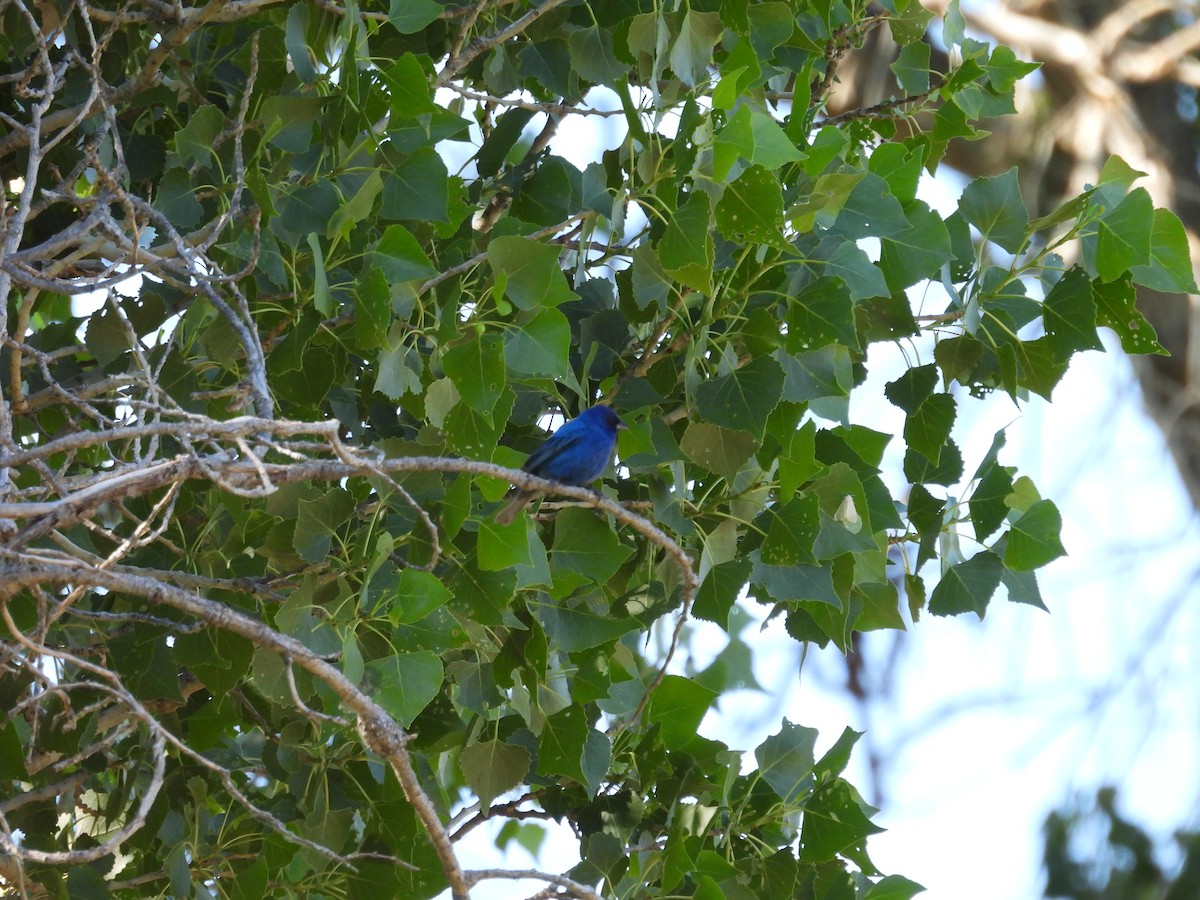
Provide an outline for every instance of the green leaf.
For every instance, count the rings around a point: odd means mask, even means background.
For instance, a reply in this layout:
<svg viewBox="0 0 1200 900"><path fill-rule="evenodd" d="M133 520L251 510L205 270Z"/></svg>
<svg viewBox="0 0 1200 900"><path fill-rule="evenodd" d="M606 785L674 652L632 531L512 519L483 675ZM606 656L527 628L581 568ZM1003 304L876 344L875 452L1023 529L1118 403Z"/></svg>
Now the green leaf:
<svg viewBox="0 0 1200 900"><path fill-rule="evenodd" d="M224 115L215 105L204 105L193 111L186 123L175 135L175 149L181 163L187 167L208 165L214 151L215 140L224 128ZM289 30L291 18L289 13Z"/></svg>
<svg viewBox="0 0 1200 900"><path fill-rule="evenodd" d="M336 214L341 204L341 199L334 185L329 181L320 181L295 190L288 194L280 209L280 219L285 228L296 234L324 234L330 221Z"/></svg>
<svg viewBox="0 0 1200 900"><path fill-rule="evenodd" d="M953 485L963 476L964 468L961 452L953 440L947 440L941 449L938 461L934 463L918 451L910 448L905 453L903 468L905 477L912 483L929 483L945 485Z"/></svg>
<svg viewBox="0 0 1200 900"><path fill-rule="evenodd" d="M663 743L669 748L678 749L686 746L696 739L698 729L703 718L717 697L716 693L690 679L674 675L667 675L651 696L647 709L647 721L661 726Z"/></svg>
<svg viewBox="0 0 1200 900"><path fill-rule="evenodd" d="M433 0L391 0L389 9L388 18L389 23L403 34L410 34L422 31L427 26L438 18L444 10L443 6Z"/></svg>
<svg viewBox="0 0 1200 900"><path fill-rule="evenodd" d="M1017 169L1014 167L1001 175L976 179L964 190L959 207L966 220L980 231L984 239L992 241L1010 253L1017 253L1023 248L1029 224L1029 217L1020 195Z"/></svg>
<svg viewBox="0 0 1200 900"><path fill-rule="evenodd" d="M857 179L838 211L836 221L836 231L854 240L867 237L886 237L901 234L909 229L910 225L899 202L891 193L887 181L872 172L866 172Z"/></svg>
<svg viewBox="0 0 1200 900"><path fill-rule="evenodd" d="M407 568L401 571L399 584L389 612L389 618L393 625L407 624L419 621L448 601L452 594L434 574L416 569Z"/></svg>
<svg viewBox="0 0 1200 900"><path fill-rule="evenodd" d="M615 533L591 510L580 508L567 508L559 511L556 517L554 541L551 551L551 563L557 580L559 572L580 574L601 585L606 583L633 551L631 547L621 542Z"/></svg>
<svg viewBox="0 0 1200 900"><path fill-rule="evenodd" d="M704 381L695 389L694 396L697 411L705 420L720 427L745 431L761 441L769 415L778 403L783 391L784 374L778 363L770 357L759 357L728 374Z"/></svg>
<svg viewBox="0 0 1200 900"><path fill-rule="evenodd" d="M716 207L715 217L718 228L728 239L787 246L782 236L783 222L782 196L779 183L774 174L761 166L752 166L735 181L728 185Z"/></svg>
<svg viewBox="0 0 1200 900"><path fill-rule="evenodd" d="M612 31L594 24L584 28L572 31L567 38L572 67L583 78L595 84L611 84L624 75L628 68L615 54Z"/></svg>
<svg viewBox="0 0 1200 900"><path fill-rule="evenodd" d="M938 393L926 398L915 411L907 417L904 429L904 438L908 445L927 459L934 466L939 464L942 450L947 444L956 415L956 401L950 394Z"/></svg>
<svg viewBox="0 0 1200 900"><path fill-rule="evenodd" d="M446 373L452 380L462 398L474 409L481 414L490 415L506 386L506 376L503 339L491 332L476 336L447 350L442 357L442 364Z"/></svg>
<svg viewBox="0 0 1200 900"><path fill-rule="evenodd" d="M531 565L532 559L527 520L520 516L507 526L497 524L489 518L479 522L479 538L476 550L478 567L484 571L503 571L514 567Z"/></svg>
<svg viewBox="0 0 1200 900"><path fill-rule="evenodd" d="M810 351L833 343L856 350L860 346L855 319L855 307L850 292L843 283L829 278L821 278L789 300L787 317L787 331L788 349L795 351Z"/></svg>
<svg viewBox="0 0 1200 900"><path fill-rule="evenodd" d="M930 77L930 46L922 42L915 42L903 46L897 58L890 66L901 88L909 94L914 95L923 93L929 90Z"/></svg>
<svg viewBox="0 0 1200 900"><path fill-rule="evenodd" d="M880 266L890 290L899 291L924 279L939 278L942 267L953 259L949 233L943 220L921 200L907 202L903 210L908 223L907 227L883 237L881 244Z"/></svg>
<svg viewBox="0 0 1200 900"><path fill-rule="evenodd" d="M1011 471L1006 467L994 463L986 467L969 502L969 513L977 541L984 541L994 533L1008 514L1008 507L1004 501L1013 492L1013 482Z"/></svg>
<svg viewBox="0 0 1200 900"><path fill-rule="evenodd" d="M408 119L436 112L438 108L432 99L429 78L422 64L412 52L406 52L390 66L381 66L379 70L387 86L391 114L398 120Z"/></svg>
<svg viewBox="0 0 1200 900"><path fill-rule="evenodd" d="M395 224L387 227L382 236L368 256L369 261L380 268L388 279L393 283L433 277L437 272L411 232L401 225Z"/></svg>
<svg viewBox="0 0 1200 900"><path fill-rule="evenodd" d="M293 540L294 549L306 562L313 563L323 560L329 553L333 536L352 514L355 506L353 498L345 491L339 488L333 488L311 501L303 499L299 500Z"/></svg>
<svg viewBox="0 0 1200 900"><path fill-rule="evenodd" d="M865 839L884 830L870 821L869 814L876 811L864 803L849 783L840 778L821 785L805 805L801 834L801 861L811 863L829 861L852 850L865 851Z"/></svg>
<svg viewBox="0 0 1200 900"><path fill-rule="evenodd" d="M398 332L403 330L394 326L393 333L389 334L388 345L379 356L374 390L397 402L407 393L420 394L422 389L420 374L412 366L421 364L420 356L411 348L400 342Z"/></svg>
<svg viewBox="0 0 1200 900"><path fill-rule="evenodd" d="M1181 293L1197 291L1191 260L1189 243L1184 228L1176 215L1168 210L1155 209L1151 235L1150 258L1149 264L1135 266L1132 270L1134 282L1159 291Z"/></svg>
<svg viewBox="0 0 1200 900"><path fill-rule="evenodd" d="M1045 611L1049 611L1042 598L1034 571L1014 571L1006 567L1001 579L1008 592L1008 599L1013 602L1032 605Z"/></svg>
<svg viewBox="0 0 1200 900"><path fill-rule="evenodd" d="M826 262L826 274L840 279L850 291L850 300L854 301L889 296L891 292L882 270L871 261L866 252L854 243L846 241L839 243L834 253Z"/></svg>
<svg viewBox="0 0 1200 900"><path fill-rule="evenodd" d="M572 653L610 644L628 634L642 630L644 626L636 619L629 617L617 617L611 614L599 615L588 610L567 607L558 602L541 602L537 600L528 600L527 605L542 626L551 647Z"/></svg>
<svg viewBox="0 0 1200 900"><path fill-rule="evenodd" d="M798 564L815 565L817 561L813 553L813 547L821 527L817 497L811 496L794 497L786 502L768 508L760 519L760 527L765 527L766 533L761 549L761 558L764 564L775 566L786 566Z"/></svg>
<svg viewBox="0 0 1200 900"><path fill-rule="evenodd" d="M741 468L753 455L760 443L750 434L742 430L729 429L703 422L690 422L680 442L680 448L687 458L708 470L729 480L733 479Z"/></svg>
<svg viewBox="0 0 1200 900"><path fill-rule="evenodd" d="M1060 513L1050 500L1040 500L1032 505L1010 525L1004 552L1004 565L1015 571L1028 571L1041 567L1066 553L1060 539L1062 523Z"/></svg>
<svg viewBox="0 0 1200 900"><path fill-rule="evenodd" d="M520 138L525 126L534 115L534 111L517 108L513 108L499 116L491 132L487 137L476 156L476 164L479 174L485 178L491 178L498 173L506 157Z"/></svg>
<svg viewBox="0 0 1200 900"><path fill-rule="evenodd" d="M778 457L779 469L780 492L784 496L791 496L810 478L821 471L822 467L815 459L815 424L810 420L798 429L793 429L781 442L781 449Z"/></svg>
<svg viewBox="0 0 1200 900"><path fill-rule="evenodd" d="M776 170L789 163L802 160L806 157L787 136L783 129L775 119L761 111L752 111L750 121L753 146L749 161L770 170Z"/></svg>
<svg viewBox="0 0 1200 900"><path fill-rule="evenodd" d="M712 289L712 273L714 262L714 247L711 232L711 203L707 194L701 191L695 191L670 219L665 232L657 247L658 257L663 267L675 278L689 287L704 294L710 294Z"/></svg>
<svg viewBox="0 0 1200 900"><path fill-rule="evenodd" d="M546 718L538 741L537 764L537 773L548 776L567 776L585 785L589 782L584 772L584 762L585 748L592 730L585 719L582 706L571 706Z"/></svg>
<svg viewBox="0 0 1200 900"><path fill-rule="evenodd" d="M386 173L383 187L380 214L384 219L415 220L422 222L445 222L449 220L447 211L449 197L448 172L442 158L433 148L424 147L417 150L398 167Z"/></svg>
<svg viewBox="0 0 1200 900"><path fill-rule="evenodd" d="M1091 281L1082 269L1076 266L1064 274L1047 295L1043 305L1043 315L1046 330L1057 353L1068 356L1077 351L1104 348L1096 332L1096 305Z"/></svg>
<svg viewBox="0 0 1200 900"><path fill-rule="evenodd" d="M325 269L323 252L317 234L309 233L306 237L306 241L313 255L313 303L318 312L327 317L333 316L334 311L333 302L329 293L329 287Z"/></svg>
<svg viewBox="0 0 1200 900"><path fill-rule="evenodd" d="M1041 67L1041 63L1024 61L1017 58L1013 50L1006 46L1001 45L994 48L989 58L981 64L990 84L996 91L1003 92L1011 91L1017 81Z"/></svg>
<svg viewBox="0 0 1200 900"><path fill-rule="evenodd" d="M1154 329L1136 307L1136 294L1130 278L1122 278L1106 284L1093 283L1097 308L1096 318L1097 324L1109 327L1116 333L1125 352L1132 354L1147 354L1168 355L1166 351L1158 341Z"/></svg>
<svg viewBox="0 0 1200 900"><path fill-rule="evenodd" d="M370 661L366 665L365 688L368 694L402 725L406 728L442 690L443 666L440 658L434 652L422 651L413 653L401 653Z"/></svg>
<svg viewBox="0 0 1200 900"><path fill-rule="evenodd" d="M750 576L752 585L764 588L772 599L783 602L792 601L809 601L830 606L834 611L841 612L842 604L833 583L831 565L813 566L800 565L784 566L772 566L761 562L756 551L751 555L754 565ZM841 627L835 639L840 639Z"/></svg>
<svg viewBox="0 0 1200 900"><path fill-rule="evenodd" d="M494 739L475 743L463 749L458 760L467 784L479 799L483 810L487 810L496 797L522 783L528 774L531 760L529 750Z"/></svg>
<svg viewBox="0 0 1200 900"><path fill-rule="evenodd" d="M672 288L672 279L663 267L652 245L647 242L637 246L632 255L632 276L633 298L639 309L643 310L652 305L661 310L666 308L666 304Z"/></svg>
<svg viewBox="0 0 1200 900"><path fill-rule="evenodd" d="M521 317L505 334L504 354L507 367L515 372L565 377L570 371L568 355L570 343L570 327L564 315L556 309L543 309L531 317Z"/></svg>
<svg viewBox="0 0 1200 900"><path fill-rule="evenodd" d="M678 35L670 51L670 65L676 76L688 87L693 87L708 79L708 67L712 64L714 48L720 38L723 28L719 14L694 10L689 7L685 15Z"/></svg>
<svg viewBox="0 0 1200 900"><path fill-rule="evenodd" d="M760 775L789 808L796 808L802 798L812 790L814 783L813 770L815 763L815 745L818 734L817 730L794 724L784 718L779 732L766 738L754 751Z"/></svg>
<svg viewBox="0 0 1200 900"><path fill-rule="evenodd" d="M981 551L968 561L951 566L944 574L930 596L928 607L930 612L938 616L953 615L973 610L982 620L989 602L1000 582L1004 567L999 557L991 551Z"/></svg>
<svg viewBox="0 0 1200 900"><path fill-rule="evenodd" d="M271 96L267 98L262 107L263 133L269 143L287 152L298 153L309 148L313 140L313 128L321 112L324 100L318 97Z"/></svg>
<svg viewBox="0 0 1200 900"><path fill-rule="evenodd" d="M1142 187L1133 191L1111 212L1103 216L1096 224L1094 259L1095 270L1103 282L1111 282L1130 270L1150 264L1151 238L1155 221L1153 203L1147 191ZM1084 241L1085 249L1091 242Z"/></svg>
<svg viewBox="0 0 1200 900"><path fill-rule="evenodd" d="M932 394L937 384L937 371L935 365L911 366L903 375L885 386L884 393L889 401L910 415L916 412L923 402Z"/></svg>
<svg viewBox="0 0 1200 900"><path fill-rule="evenodd" d="M751 562L744 557L720 563L710 569L699 587L692 614L698 618L713 622L728 630L729 614L742 590L746 586L752 567Z"/></svg>
<svg viewBox="0 0 1200 900"><path fill-rule="evenodd" d="M489 243L487 253L490 266L497 275L503 274L505 281L504 296L520 309L528 311L544 307L554 307L577 297L570 289L558 262L559 250L553 246L517 236L496 237Z"/></svg>
<svg viewBox="0 0 1200 900"><path fill-rule="evenodd" d="M371 215L376 199L383 189L383 182L378 172L372 171L363 181L360 187L348 201L342 205L330 220L324 232L328 238L336 235L347 236L352 229Z"/></svg>
<svg viewBox="0 0 1200 900"><path fill-rule="evenodd" d="M854 383L849 349L839 344L832 344L817 350L794 354L777 351L772 356L781 366L785 374L783 399L794 402L802 402L827 397L846 397Z"/></svg>

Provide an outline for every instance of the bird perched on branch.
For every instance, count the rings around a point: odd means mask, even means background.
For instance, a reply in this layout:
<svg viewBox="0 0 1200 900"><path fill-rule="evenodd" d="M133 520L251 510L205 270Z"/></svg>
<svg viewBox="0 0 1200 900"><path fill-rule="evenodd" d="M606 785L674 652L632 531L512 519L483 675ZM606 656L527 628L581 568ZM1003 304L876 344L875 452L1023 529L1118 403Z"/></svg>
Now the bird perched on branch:
<svg viewBox="0 0 1200 900"><path fill-rule="evenodd" d="M611 460L618 431L627 428L617 414L607 406L597 405L584 410L579 416L563 425L529 456L521 469L529 474L575 486L587 487L602 474ZM503 526L511 523L519 511L537 496L537 492L526 491L518 487L512 487L506 496L507 502L495 516L495 521Z"/></svg>

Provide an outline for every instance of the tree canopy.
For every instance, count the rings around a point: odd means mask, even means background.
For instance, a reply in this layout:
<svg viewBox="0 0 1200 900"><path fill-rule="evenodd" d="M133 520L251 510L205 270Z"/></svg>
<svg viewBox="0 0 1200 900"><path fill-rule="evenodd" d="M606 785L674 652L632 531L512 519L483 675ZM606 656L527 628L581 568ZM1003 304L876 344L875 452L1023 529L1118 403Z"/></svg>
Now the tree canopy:
<svg viewBox="0 0 1200 900"><path fill-rule="evenodd" d="M988 119L1012 113L1014 84L1035 66L967 35L956 3L938 21L914 0L697 0L674 9L641 0L327 2L210 0L206 5L0 0L0 169L6 204L0 266L5 364L0 366L0 688L8 715L0 732L0 876L28 896L205 895L464 897L475 883L530 873L465 868L455 844L475 827L501 821L500 842L536 845L543 821L565 822L580 840L580 865L537 873L555 897L911 897L919 886L875 868L866 849L874 812L842 774L858 735L824 736L788 720L756 748L697 734L706 713L743 680L754 651L736 611L745 603L782 620L794 640L848 649L860 631L904 628L924 615L985 614L994 597L1042 606L1035 571L1063 553L1054 503L1004 461L1002 431L982 458L966 458L952 434L960 405L1050 397L1074 353L1101 347L1096 329L1109 327L1134 354L1162 349L1134 303L1135 286L1195 291L1183 228L1114 156L1096 182L1045 216L1026 211L1015 170L972 180L949 216L918 196L952 144L981 138ZM599 493L542 482L518 471L554 416L601 402L622 414L618 473ZM832 114L842 57L880 28L898 43L895 96ZM907 417L899 435L853 420L851 403L883 343L901 345L911 364L883 392ZM610 121L619 138L580 168L554 136L574 119ZM679 665L694 618L726 628L730 647L702 672ZM504 527L492 520L509 483L547 491L548 501ZM932 65L931 44L954 50L950 68Z"/></svg>

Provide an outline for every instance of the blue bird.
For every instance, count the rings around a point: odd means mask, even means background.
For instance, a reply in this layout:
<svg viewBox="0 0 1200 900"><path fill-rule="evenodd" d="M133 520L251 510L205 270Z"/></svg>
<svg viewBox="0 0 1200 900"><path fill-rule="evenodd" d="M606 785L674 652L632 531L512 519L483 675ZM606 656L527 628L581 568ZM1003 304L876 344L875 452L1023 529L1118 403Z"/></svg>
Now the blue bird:
<svg viewBox="0 0 1200 900"><path fill-rule="evenodd" d="M529 456L521 469L527 473L566 484L585 487L600 477L611 461L618 431L627 427L613 410L606 406L598 405L584 410L579 416L563 425ZM538 494L513 487L506 496L507 502L494 517L497 524L506 525L512 522L520 510Z"/></svg>

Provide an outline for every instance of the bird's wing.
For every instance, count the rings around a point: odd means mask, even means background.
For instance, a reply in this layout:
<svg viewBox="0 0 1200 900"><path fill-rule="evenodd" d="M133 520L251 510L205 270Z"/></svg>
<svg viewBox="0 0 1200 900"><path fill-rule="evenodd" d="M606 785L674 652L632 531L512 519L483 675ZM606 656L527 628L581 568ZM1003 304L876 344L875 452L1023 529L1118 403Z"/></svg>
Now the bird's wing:
<svg viewBox="0 0 1200 900"><path fill-rule="evenodd" d="M572 427L576 420L572 420L564 425L537 448L527 459L522 467L524 471L536 475L542 475L542 469L549 462L560 455L588 439L589 432L586 427Z"/></svg>

